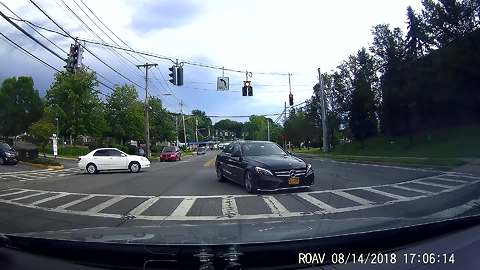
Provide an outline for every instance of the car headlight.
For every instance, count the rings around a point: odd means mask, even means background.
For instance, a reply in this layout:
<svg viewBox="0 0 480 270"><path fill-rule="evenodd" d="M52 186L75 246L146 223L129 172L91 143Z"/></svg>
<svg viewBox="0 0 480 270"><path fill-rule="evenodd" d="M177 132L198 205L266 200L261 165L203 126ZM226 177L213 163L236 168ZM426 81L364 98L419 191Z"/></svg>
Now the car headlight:
<svg viewBox="0 0 480 270"><path fill-rule="evenodd" d="M255 167L255 169L256 173L260 174L265 175L273 176L273 174L270 170L263 168L259 167Z"/></svg>
<svg viewBox="0 0 480 270"><path fill-rule="evenodd" d="M307 164L306 172L306 176L308 176L312 174L313 174L314 171L312 166L311 164Z"/></svg>
<svg viewBox="0 0 480 270"><path fill-rule="evenodd" d="M5 154L7 155L5 156L12 157L16 155L13 153L6 152Z"/></svg>

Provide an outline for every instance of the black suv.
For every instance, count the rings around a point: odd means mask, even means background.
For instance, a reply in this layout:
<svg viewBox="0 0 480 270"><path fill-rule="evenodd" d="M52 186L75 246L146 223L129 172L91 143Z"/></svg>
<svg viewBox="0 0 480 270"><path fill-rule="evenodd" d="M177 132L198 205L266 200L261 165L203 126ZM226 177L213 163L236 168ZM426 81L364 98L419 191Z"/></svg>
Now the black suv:
<svg viewBox="0 0 480 270"><path fill-rule="evenodd" d="M307 188L314 184L314 170L311 165L299 158L293 156L274 143L266 141L238 141L230 144L216 157L216 168L217 180L222 181L226 178L243 185L248 193L253 193L257 191L275 191L289 189Z"/></svg>
<svg viewBox="0 0 480 270"><path fill-rule="evenodd" d="M17 164L18 160L18 155L16 151L9 145L5 143L1 143L0 141L0 165L3 165L9 163Z"/></svg>

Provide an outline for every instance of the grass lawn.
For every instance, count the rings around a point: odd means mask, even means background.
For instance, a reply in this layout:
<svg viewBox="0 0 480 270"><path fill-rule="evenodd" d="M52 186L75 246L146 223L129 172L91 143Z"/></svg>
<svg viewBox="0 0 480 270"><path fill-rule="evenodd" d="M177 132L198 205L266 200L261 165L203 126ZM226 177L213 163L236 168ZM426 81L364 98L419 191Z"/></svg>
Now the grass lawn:
<svg viewBox="0 0 480 270"><path fill-rule="evenodd" d="M418 133L411 137L405 136L395 138L377 137L365 140L363 147L360 142L353 142L337 146L327 154L323 153L320 148L300 149L293 149L295 153L311 154L339 160L364 161L398 164L408 164L448 166L457 166L466 163L460 158L480 158L480 126L464 126L460 127L438 130L427 133Z"/></svg>

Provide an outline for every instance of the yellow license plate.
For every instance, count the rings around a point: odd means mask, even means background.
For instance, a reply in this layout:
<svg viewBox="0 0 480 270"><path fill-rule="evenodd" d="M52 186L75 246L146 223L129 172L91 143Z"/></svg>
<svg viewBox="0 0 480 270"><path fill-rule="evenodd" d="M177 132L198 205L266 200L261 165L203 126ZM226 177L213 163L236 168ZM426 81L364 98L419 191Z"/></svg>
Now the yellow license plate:
<svg viewBox="0 0 480 270"><path fill-rule="evenodd" d="M298 185L300 181L298 180L301 180L297 177L293 177L289 179L288 182L289 185Z"/></svg>

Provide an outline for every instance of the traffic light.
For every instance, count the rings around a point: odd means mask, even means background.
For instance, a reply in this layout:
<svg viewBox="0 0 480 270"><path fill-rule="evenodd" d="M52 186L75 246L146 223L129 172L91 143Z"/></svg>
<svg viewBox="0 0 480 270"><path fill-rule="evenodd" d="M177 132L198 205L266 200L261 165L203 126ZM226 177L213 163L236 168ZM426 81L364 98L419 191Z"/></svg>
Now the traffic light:
<svg viewBox="0 0 480 270"><path fill-rule="evenodd" d="M251 85L251 81L244 81L244 86L242 88L242 96L253 96L253 89Z"/></svg>
<svg viewBox="0 0 480 270"><path fill-rule="evenodd" d="M72 57L72 64L75 69L77 66L79 54L79 46L76 44L74 44L71 48L70 52Z"/></svg>
<svg viewBox="0 0 480 270"><path fill-rule="evenodd" d="M177 76L176 74L177 80L177 84L178 86L182 86L183 84L183 67L179 66L176 70L177 70Z"/></svg>
<svg viewBox="0 0 480 270"><path fill-rule="evenodd" d="M176 67L174 64L173 66L169 68L170 73L169 74L169 75L171 79L168 81L174 85L177 85L177 76Z"/></svg>
<svg viewBox="0 0 480 270"><path fill-rule="evenodd" d="M292 106L294 105L293 96L293 95L291 92L289 95L289 105Z"/></svg>

